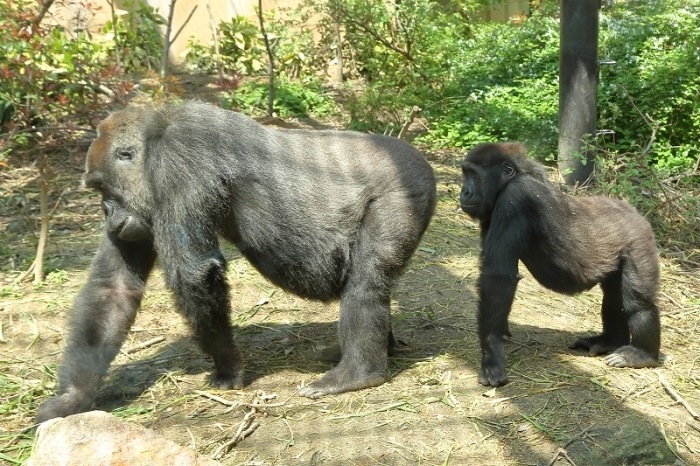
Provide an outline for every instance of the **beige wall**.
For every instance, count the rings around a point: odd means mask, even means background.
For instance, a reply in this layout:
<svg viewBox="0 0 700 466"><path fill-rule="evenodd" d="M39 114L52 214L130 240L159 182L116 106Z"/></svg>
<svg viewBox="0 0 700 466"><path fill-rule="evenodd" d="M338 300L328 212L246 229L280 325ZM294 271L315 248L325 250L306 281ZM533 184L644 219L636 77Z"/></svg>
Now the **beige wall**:
<svg viewBox="0 0 700 466"><path fill-rule="evenodd" d="M484 16L484 20L501 23L505 23L509 21L512 16L519 14L527 14L529 10L529 4L528 0L504 0L504 1L496 4L490 7L485 7Z"/></svg>
<svg viewBox="0 0 700 466"><path fill-rule="evenodd" d="M45 24L59 24L65 27L68 32L87 27L92 33L100 33L105 23L111 19L111 10L109 4L106 0L90 0L90 6L86 9L84 0L66 0L63 5L53 6L45 20ZM193 36L203 43L208 44L212 39L211 21L205 0L178 0L175 5L172 29L173 36L186 20L196 5L196 10L176 40L171 46L170 53L171 61L177 62L185 50L188 39ZM226 21L236 16L248 16L255 21L255 8L258 4L257 0L208 0L216 23ZM171 0L144 0L147 4L158 9L158 13L167 19ZM280 5L288 5L296 3L289 0L276 1L272 0L263 0L263 10L278 9ZM115 8L124 10L124 0L115 0Z"/></svg>
<svg viewBox="0 0 700 466"><path fill-rule="evenodd" d="M85 8L86 0L65 0L61 5L53 6L46 17L45 23L63 25L69 33L77 28L86 28L95 33L100 32L105 24L111 17L111 10L107 0L88 0L89 7ZM188 40L192 36L196 37L201 43L208 44L212 39L211 23L206 0L177 0L173 20L173 36L188 18L193 8L197 6L192 16L170 49L170 61L176 63L180 61ZM216 24L236 16L247 16L255 21L255 8L258 4L258 0L209 0ZM490 8L486 7L484 19L496 22L507 22L513 15L528 12L528 0L506 0ZM280 7L291 7L299 3L299 0L263 0L263 10L275 9L279 11ZM167 19L171 0L145 0L147 4L157 8L160 15ZM114 0L116 9L123 9L124 0Z"/></svg>

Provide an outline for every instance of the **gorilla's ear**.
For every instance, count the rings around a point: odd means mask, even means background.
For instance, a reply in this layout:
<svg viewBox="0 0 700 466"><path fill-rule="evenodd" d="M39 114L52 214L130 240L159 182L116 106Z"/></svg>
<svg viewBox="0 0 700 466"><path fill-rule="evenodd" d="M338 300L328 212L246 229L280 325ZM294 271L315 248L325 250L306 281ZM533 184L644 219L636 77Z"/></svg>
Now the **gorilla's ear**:
<svg viewBox="0 0 700 466"><path fill-rule="evenodd" d="M162 111L156 110L145 120L144 135L146 142L153 142L161 139L170 123L169 121Z"/></svg>
<svg viewBox="0 0 700 466"><path fill-rule="evenodd" d="M515 166L510 162L507 161L503 162L503 172L507 179L508 178L512 178L516 173L517 172Z"/></svg>

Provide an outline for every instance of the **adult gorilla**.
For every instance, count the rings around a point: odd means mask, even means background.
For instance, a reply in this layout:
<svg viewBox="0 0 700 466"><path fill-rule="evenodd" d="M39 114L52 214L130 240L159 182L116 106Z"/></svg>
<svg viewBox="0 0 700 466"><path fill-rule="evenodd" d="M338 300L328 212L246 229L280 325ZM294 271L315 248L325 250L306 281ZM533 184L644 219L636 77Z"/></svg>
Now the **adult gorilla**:
<svg viewBox="0 0 700 466"><path fill-rule="evenodd" d="M606 364L617 367L648 367L658 365L660 342L660 323L656 300L659 272L656 244L649 224L629 203L602 197L574 197L561 193L548 179L545 170L527 155L525 149L517 143L480 144L470 151L462 165L464 180L460 201L463 211L480 221L482 244L479 290L478 329L482 351L482 366L478 381L483 385L498 386L506 383L503 335L509 335L507 321L518 282L518 260L522 261L538 282L549 289L566 294L577 294L600 283L603 292L602 313L603 331L601 335L578 339L570 347L588 350L591 355L607 354Z"/></svg>
<svg viewBox="0 0 700 466"><path fill-rule="evenodd" d="M160 259L168 287L173 290L179 310L184 314L202 350L214 359L213 387L240 388L244 385L242 358L232 338L229 292L225 277L226 264L218 245L218 235L232 242L263 275L280 287L307 298L325 301L340 299L339 336L341 360L332 370L300 391L300 395L312 398L379 385L388 379L388 354L394 342L390 324L390 291L427 228L436 202L434 173L419 151L395 138L349 132L280 130L264 127L243 116L202 103L192 102L159 110L131 108L113 114L98 126L98 135L87 155L85 185L102 192L107 225L87 282L77 298L68 326L69 335L60 370L58 395L40 405L37 422L89 409L101 381L132 325L156 256Z"/></svg>

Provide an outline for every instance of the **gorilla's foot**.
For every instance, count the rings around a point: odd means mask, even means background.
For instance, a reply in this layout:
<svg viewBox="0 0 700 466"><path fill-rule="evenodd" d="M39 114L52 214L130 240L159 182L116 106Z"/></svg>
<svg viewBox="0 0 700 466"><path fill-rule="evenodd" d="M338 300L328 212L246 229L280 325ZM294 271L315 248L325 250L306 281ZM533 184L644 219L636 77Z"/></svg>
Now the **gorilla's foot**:
<svg viewBox="0 0 700 466"><path fill-rule="evenodd" d="M569 349L582 349L588 351L590 356L595 356L608 354L629 343L628 340L621 338L615 338L601 334L602 335L578 339L569 345Z"/></svg>
<svg viewBox="0 0 700 466"><path fill-rule="evenodd" d="M641 368L648 367L655 367L659 364L658 360L642 349L632 346L624 346L617 349L605 358L606 362L609 366L622 368L625 367Z"/></svg>
<svg viewBox="0 0 700 466"><path fill-rule="evenodd" d="M243 367L227 371L217 371L213 373L210 378L210 383L213 388L226 390L227 389L242 389L244 386L244 372Z"/></svg>
<svg viewBox="0 0 700 466"><path fill-rule="evenodd" d="M339 343L336 343L331 346L324 348L320 351L316 351L311 354L311 359L318 361L340 362L342 358L342 352ZM388 343L387 356L393 356L396 354L398 344L390 331L388 339ZM509 332L507 336L511 336Z"/></svg>
<svg viewBox="0 0 700 466"><path fill-rule="evenodd" d="M320 361L325 361L337 363L341 361L342 355L340 345L337 343L329 347L324 348L319 351L315 351L311 356L313 360Z"/></svg>
<svg viewBox="0 0 700 466"><path fill-rule="evenodd" d="M35 422L38 424L54 418L65 417L74 414L86 411L91 407L93 401L93 397L79 391L72 386L66 390L61 395L50 398L40 405L37 411Z"/></svg>
<svg viewBox="0 0 700 466"><path fill-rule="evenodd" d="M501 386L507 384L509 380L505 373L505 370L503 366L495 365L482 365L482 367L477 381L482 385L493 387Z"/></svg>
<svg viewBox="0 0 700 466"><path fill-rule="evenodd" d="M314 399L327 395L363 389L380 385L388 380L388 375L386 372L382 373L373 373L367 374L356 367L345 367L341 364L328 372L319 380L304 387L299 391L299 395Z"/></svg>

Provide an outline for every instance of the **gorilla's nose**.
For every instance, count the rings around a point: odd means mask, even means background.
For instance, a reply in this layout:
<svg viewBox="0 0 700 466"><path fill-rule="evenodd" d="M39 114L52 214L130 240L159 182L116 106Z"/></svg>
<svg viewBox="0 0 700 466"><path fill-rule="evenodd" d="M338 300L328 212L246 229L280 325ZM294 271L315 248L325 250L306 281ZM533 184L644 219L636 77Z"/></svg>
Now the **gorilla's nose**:
<svg viewBox="0 0 700 466"><path fill-rule="evenodd" d="M112 216L114 207L111 203L104 201L103 200L102 205L104 213L107 218Z"/></svg>

